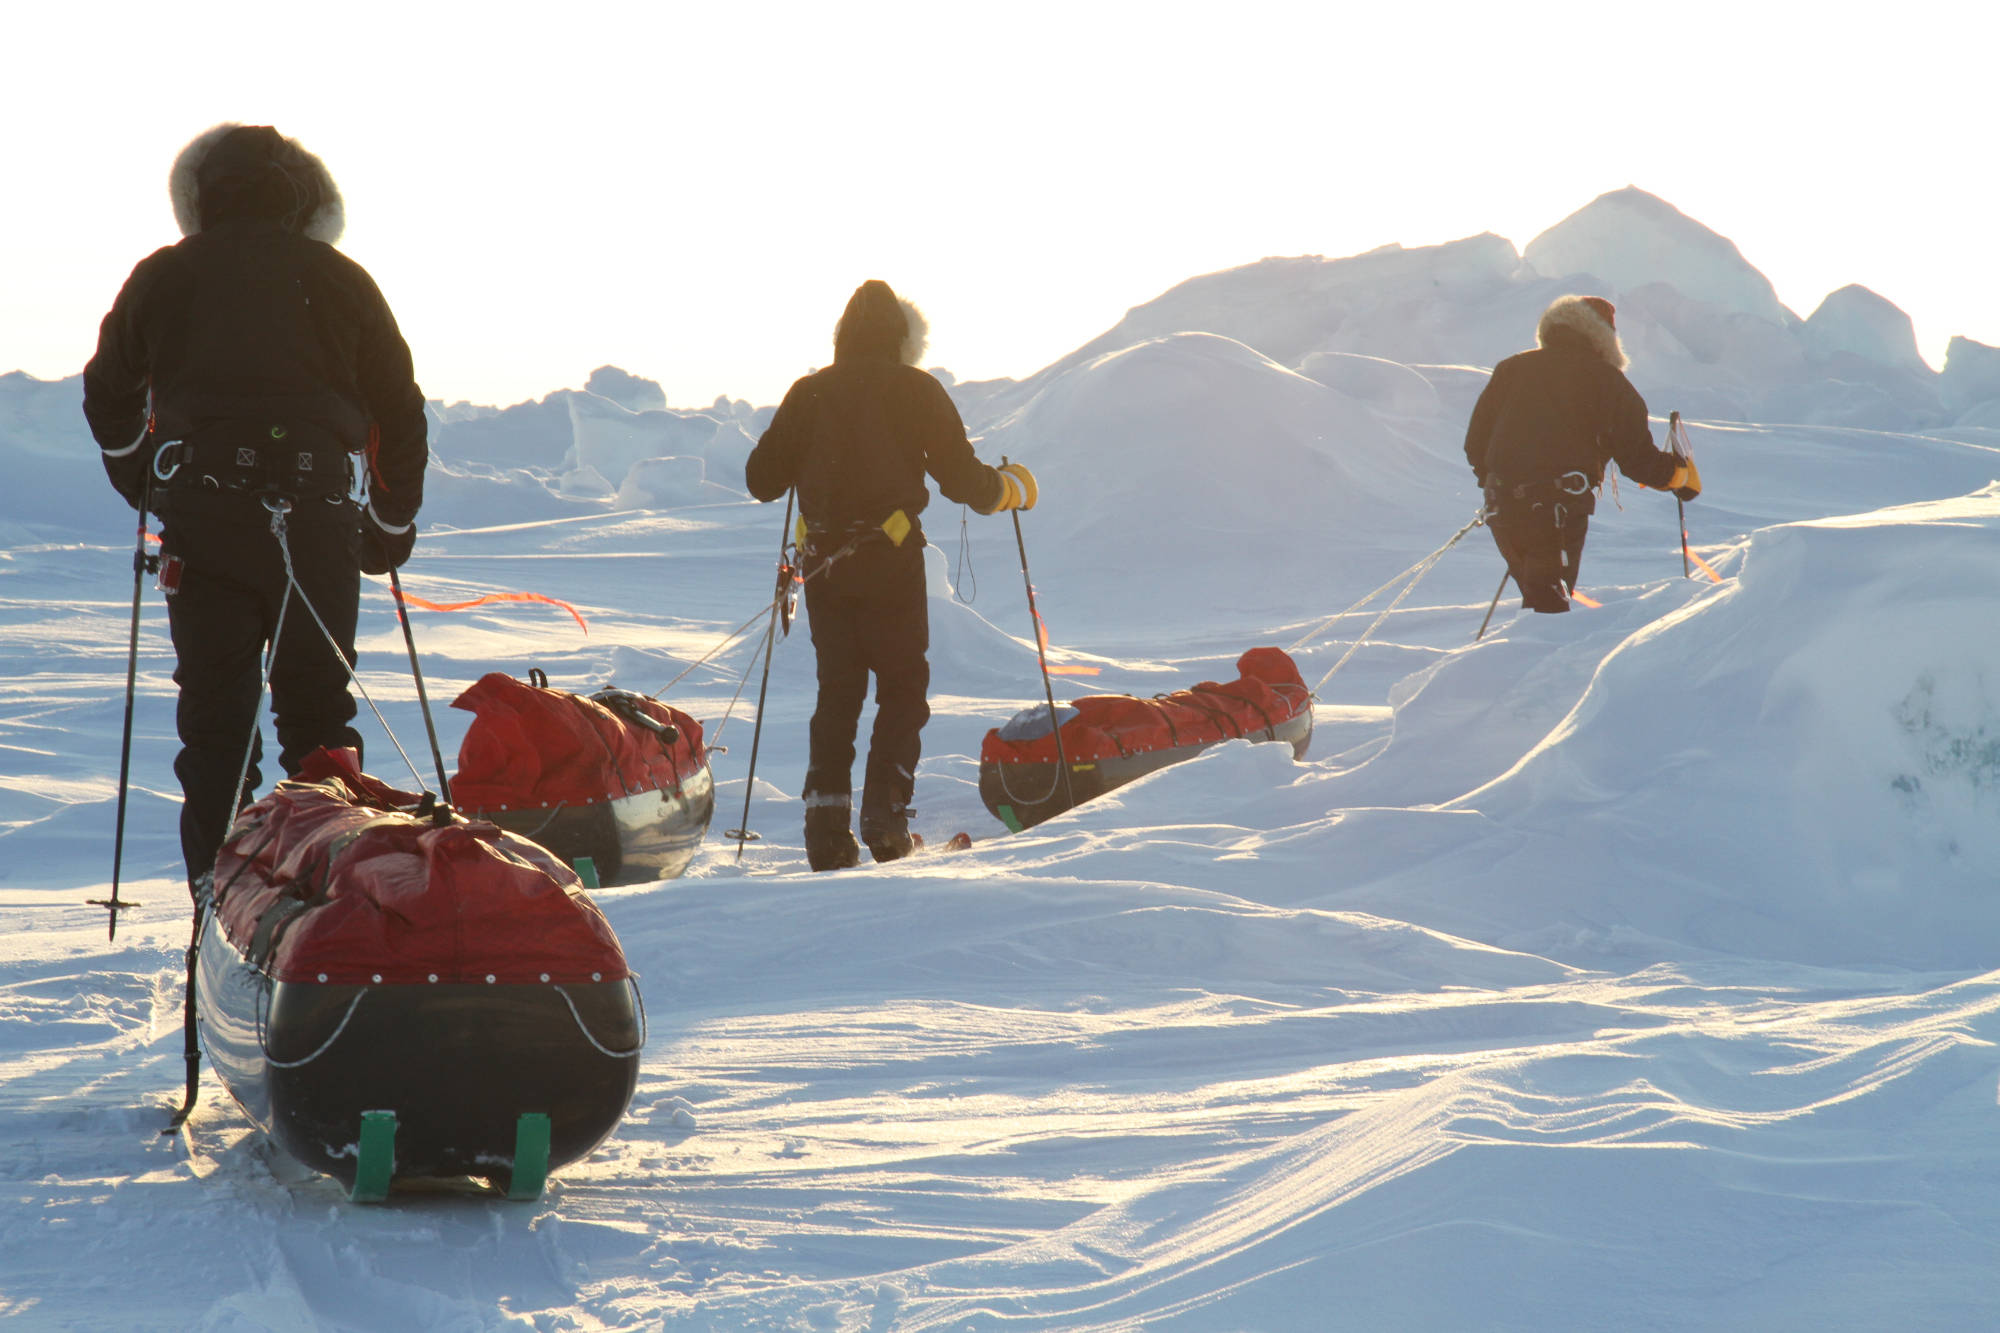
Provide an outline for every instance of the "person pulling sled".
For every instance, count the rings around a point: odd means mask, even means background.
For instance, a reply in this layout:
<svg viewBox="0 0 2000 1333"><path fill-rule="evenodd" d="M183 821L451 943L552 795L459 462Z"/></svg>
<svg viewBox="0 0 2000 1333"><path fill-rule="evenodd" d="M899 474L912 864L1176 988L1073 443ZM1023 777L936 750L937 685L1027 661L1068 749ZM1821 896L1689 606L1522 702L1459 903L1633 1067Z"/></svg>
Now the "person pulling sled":
<svg viewBox="0 0 2000 1333"><path fill-rule="evenodd" d="M939 381L918 367L928 330L924 317L883 282L872 280L855 289L835 329L833 363L793 384L746 463L746 489L760 501L771 502L795 487L803 532L799 550L819 684L804 791L806 851L814 871L853 866L860 859L850 811L856 731L871 672L875 676L877 711L867 757L859 825L861 838L877 862L898 859L914 849L908 825L922 727L928 719L928 608L920 515L929 500L926 472L947 499L989 514L1034 507L1038 486L1029 470L1016 462L995 469L977 459L955 406Z"/></svg>
<svg viewBox="0 0 2000 1333"><path fill-rule="evenodd" d="M289 777L317 747L360 747L350 686L361 572L386 573L411 554L427 459L425 407L406 344L373 278L332 247L344 228L343 199L322 161L270 127L222 124L193 139L175 159L168 187L182 241L139 262L101 324L98 346L84 373L84 412L113 485L129 504L163 519L161 570L177 663L181 841L191 887L211 869L229 824L260 783L262 652L276 636L269 681L281 764ZM366 451L370 494L364 510L352 500L354 457ZM293 576L325 628L288 594ZM284 547L274 530L274 515L283 515Z"/></svg>
<svg viewBox="0 0 2000 1333"><path fill-rule="evenodd" d="M1609 461L1637 483L1693 501L1702 487L1692 460L1653 445L1645 402L1623 373L1628 363L1616 332L1614 305L1600 297L1565 295L1549 304L1537 328L1538 347L1500 361L1475 405L1463 449L1486 497L1487 524L1521 594L1523 609L1553 614L1569 610L1595 497Z"/></svg>

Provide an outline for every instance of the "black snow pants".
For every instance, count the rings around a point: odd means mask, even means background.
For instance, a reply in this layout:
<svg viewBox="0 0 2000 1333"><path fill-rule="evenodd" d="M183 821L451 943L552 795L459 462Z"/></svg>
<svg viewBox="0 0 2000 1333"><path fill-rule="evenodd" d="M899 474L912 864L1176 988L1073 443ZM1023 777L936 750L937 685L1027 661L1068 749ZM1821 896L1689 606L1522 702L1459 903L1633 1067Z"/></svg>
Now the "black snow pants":
<svg viewBox="0 0 2000 1333"><path fill-rule="evenodd" d="M318 747L361 747L349 683L358 611L357 510L350 504L306 503L287 518L286 543L306 607L295 592L287 605L288 575L269 512L257 499L241 494L187 496L170 491L163 502L162 557L178 580L166 597L177 662L179 752L174 766L184 794L180 836L190 884L211 868L229 825L261 785L262 738L258 717L267 644L280 635L270 669L271 703L282 769L294 776L305 756ZM248 750L248 766L240 792L235 788ZM327 635L340 645L337 657Z"/></svg>
<svg viewBox="0 0 2000 1333"><path fill-rule="evenodd" d="M1523 500L1503 497L1489 515L1487 526L1521 593L1524 610L1556 614L1570 610L1570 596L1576 584L1594 498L1588 492L1554 499Z"/></svg>
<svg viewBox="0 0 2000 1333"><path fill-rule="evenodd" d="M804 590L817 664L818 696L810 728L810 755L804 795L807 800L850 797L856 733L871 671L875 677L877 706L865 772L861 818L907 809L912 797L922 729L929 717L928 612L922 544L896 546L877 540L866 543L809 579ZM820 559L808 550L801 564L810 574Z"/></svg>

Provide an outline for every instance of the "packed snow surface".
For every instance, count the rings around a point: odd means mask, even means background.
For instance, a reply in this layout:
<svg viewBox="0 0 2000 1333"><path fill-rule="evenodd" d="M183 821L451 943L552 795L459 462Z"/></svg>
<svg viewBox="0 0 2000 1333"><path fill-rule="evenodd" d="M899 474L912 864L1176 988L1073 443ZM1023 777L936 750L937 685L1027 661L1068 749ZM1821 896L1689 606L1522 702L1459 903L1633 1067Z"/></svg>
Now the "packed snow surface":
<svg viewBox="0 0 2000 1333"><path fill-rule="evenodd" d="M1019 524L1056 664L1098 668L1054 687L1149 694L1230 676L1244 647L1289 646L1319 698L1311 753L1232 741L1022 834L1007 834L976 796L980 736L1043 697L1013 524L934 504L929 513L933 689L915 823L933 841L968 829L972 850L818 876L805 869L798 797L814 674L803 626L775 646L744 853L719 835L741 820L780 511L743 496L741 466L769 408L668 409L647 381L603 367L586 387L506 409L436 404L431 498L405 586L438 603L529 590L578 608L510 602L415 620L433 702L493 670L657 692L708 723L720 796L711 838L685 878L597 894L641 976L652 1032L631 1112L610 1140L531 1203L431 1190L363 1208L270 1149L212 1078L184 1136L159 1135L182 1084L181 983L189 915L176 847L172 659L158 593L143 595L123 893L141 904L104 936L123 711L135 524L104 483L77 413L78 383L0 377L10 480L0 510L0 1317L23 1329L523 1330L1986 1328L2000 1317L2000 544L2000 445L1988 348L1956 348L1950 382L1909 363L1892 306L1854 291L1802 326L1733 247L1649 196L1621 191L1520 256L1498 237L1335 260L1274 260L1188 282L1030 379L954 386L984 456L1033 466L1043 499ZM1601 498L1581 582L1599 607L1527 617L1505 598L1474 642L1502 565L1477 526L1406 586L1479 506L1458 442L1486 366L1529 342L1540 304L1570 288L1613 295L1642 393L1689 416L1707 493L1686 508L1687 568L1673 499L1626 484ZM385 580L363 590L361 681L420 769L429 750ZM409 786L412 773L364 708L371 770ZM435 709L447 756L468 719Z"/></svg>

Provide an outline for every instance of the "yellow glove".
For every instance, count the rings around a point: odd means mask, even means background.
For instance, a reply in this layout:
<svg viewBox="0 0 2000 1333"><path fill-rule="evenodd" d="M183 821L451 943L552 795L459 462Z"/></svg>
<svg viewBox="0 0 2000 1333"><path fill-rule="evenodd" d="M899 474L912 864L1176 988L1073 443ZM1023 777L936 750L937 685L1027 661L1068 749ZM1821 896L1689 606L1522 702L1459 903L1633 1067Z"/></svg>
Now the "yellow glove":
<svg viewBox="0 0 2000 1333"><path fill-rule="evenodd" d="M1030 510L1034 508L1038 498L1038 487L1034 476L1023 464L1010 462L1002 465L998 468L1003 485L1002 503L995 509L995 513L1015 508Z"/></svg>
<svg viewBox="0 0 2000 1333"><path fill-rule="evenodd" d="M1694 500L1700 493L1702 488L1700 476L1691 458L1683 458L1678 464L1671 478L1663 488L1676 494L1678 498L1684 502Z"/></svg>
<svg viewBox="0 0 2000 1333"><path fill-rule="evenodd" d="M984 512L992 515L1020 508L1023 497L1018 481L1006 471L998 471L998 479L1001 491L992 508Z"/></svg>

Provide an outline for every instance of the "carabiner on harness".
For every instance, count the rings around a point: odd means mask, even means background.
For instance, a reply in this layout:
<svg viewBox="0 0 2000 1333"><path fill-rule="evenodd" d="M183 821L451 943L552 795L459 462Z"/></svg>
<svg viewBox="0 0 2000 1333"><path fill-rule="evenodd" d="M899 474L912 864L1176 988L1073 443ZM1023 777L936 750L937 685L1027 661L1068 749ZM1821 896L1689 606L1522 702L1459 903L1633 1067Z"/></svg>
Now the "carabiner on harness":
<svg viewBox="0 0 2000 1333"><path fill-rule="evenodd" d="M169 482L181 469L190 450L184 441L175 440L162 443L156 450L152 458L151 469L153 477L161 483ZM172 464L162 471L162 464L170 459Z"/></svg>

